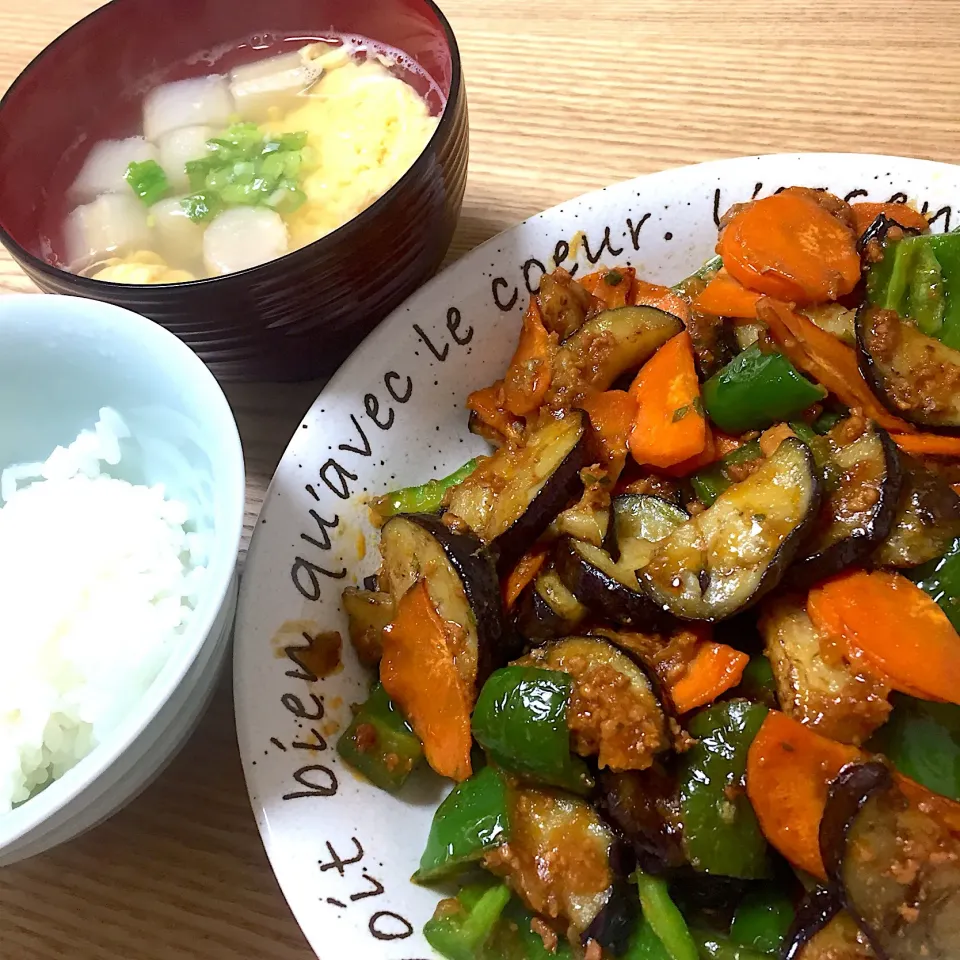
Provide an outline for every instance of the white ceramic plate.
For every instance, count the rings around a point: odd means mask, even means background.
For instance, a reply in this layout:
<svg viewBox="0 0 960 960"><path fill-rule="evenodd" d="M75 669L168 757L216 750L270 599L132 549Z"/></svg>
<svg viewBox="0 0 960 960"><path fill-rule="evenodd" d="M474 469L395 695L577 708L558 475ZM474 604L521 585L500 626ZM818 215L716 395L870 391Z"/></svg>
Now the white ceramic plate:
<svg viewBox="0 0 960 960"><path fill-rule="evenodd" d="M312 947L323 960L347 957L381 960L418 960L435 956L420 932L438 896L409 882L421 854L433 810L445 788L429 772L406 786L399 800L354 777L335 755L336 730L349 722L349 703L363 699L369 679L346 648L345 670L315 683L285 650L306 644L304 637L325 630L347 631L339 600L341 589L377 569L377 540L367 521L363 495L443 476L486 447L467 430L464 402L468 392L499 378L514 349L522 311L543 272L559 265L585 272L597 265L633 264L641 277L673 284L713 255L717 217L732 204L794 184L828 188L838 195L881 201L900 195L935 217L935 229L951 229L960 192L960 168L926 161L875 156L814 154L741 158L660 172L583 196L538 215L482 245L423 288L373 332L325 388L292 439L266 497L242 582L235 646L235 692L238 733L252 805L271 863L286 897Z"/></svg>

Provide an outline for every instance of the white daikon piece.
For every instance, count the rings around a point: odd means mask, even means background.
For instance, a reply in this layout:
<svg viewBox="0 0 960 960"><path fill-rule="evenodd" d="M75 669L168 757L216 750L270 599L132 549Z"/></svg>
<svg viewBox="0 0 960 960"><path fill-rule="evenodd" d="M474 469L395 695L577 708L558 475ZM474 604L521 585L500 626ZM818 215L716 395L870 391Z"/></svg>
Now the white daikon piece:
<svg viewBox="0 0 960 960"><path fill-rule="evenodd" d="M199 267L203 258L203 237L206 225L192 221L181 206L180 197L161 200L150 208L150 219L156 232L159 251L169 263L179 264L188 262L194 267Z"/></svg>
<svg viewBox="0 0 960 960"><path fill-rule="evenodd" d="M109 140L96 143L89 152L79 174L69 190L70 197L80 203L86 203L105 193L128 193L131 188L123 178L130 163L159 159L158 149L142 137L133 137L122 140Z"/></svg>
<svg viewBox="0 0 960 960"><path fill-rule="evenodd" d="M151 246L151 232L148 222L147 211L139 199L131 194L105 194L88 204L76 207L67 218L64 231L67 256L72 269L82 269L90 264L110 256L119 255Z"/></svg>
<svg viewBox="0 0 960 960"><path fill-rule="evenodd" d="M276 56L235 68L230 75L230 90L238 113L244 121L263 122L270 118L271 107L280 113L290 111L296 104L296 99L322 76L323 69L321 65L305 61L298 51Z"/></svg>
<svg viewBox="0 0 960 960"><path fill-rule="evenodd" d="M202 159L208 152L207 141L216 134L211 126L200 125L181 128L170 132L161 137L159 141L159 161L165 172L172 187L177 190L184 190L190 185L185 166L188 161Z"/></svg>
<svg viewBox="0 0 960 960"><path fill-rule="evenodd" d="M234 110L226 76L213 75L205 77L173 82L154 89L144 98L144 135L149 141L156 142L167 133L184 127L205 125L220 127L227 125Z"/></svg>
<svg viewBox="0 0 960 960"><path fill-rule="evenodd" d="M237 207L223 212L213 220L204 233L203 246L204 259L207 270L214 275L221 275L249 268L264 263L281 256L288 251L288 239L287 228L279 214L265 207Z"/></svg>

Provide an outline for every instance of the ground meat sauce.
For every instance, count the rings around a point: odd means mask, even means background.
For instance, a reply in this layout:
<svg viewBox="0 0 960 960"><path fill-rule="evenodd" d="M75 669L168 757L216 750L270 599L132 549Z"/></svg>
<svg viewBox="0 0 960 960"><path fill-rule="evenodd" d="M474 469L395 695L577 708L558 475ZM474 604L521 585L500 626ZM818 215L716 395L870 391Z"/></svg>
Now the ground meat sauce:
<svg viewBox="0 0 960 960"><path fill-rule="evenodd" d="M667 746L663 718L651 693L639 693L630 679L606 664L593 664L584 658L570 658L566 666L576 679L567 713L573 749L582 756L598 755L598 765L615 770L644 769L652 763L653 756Z"/></svg>

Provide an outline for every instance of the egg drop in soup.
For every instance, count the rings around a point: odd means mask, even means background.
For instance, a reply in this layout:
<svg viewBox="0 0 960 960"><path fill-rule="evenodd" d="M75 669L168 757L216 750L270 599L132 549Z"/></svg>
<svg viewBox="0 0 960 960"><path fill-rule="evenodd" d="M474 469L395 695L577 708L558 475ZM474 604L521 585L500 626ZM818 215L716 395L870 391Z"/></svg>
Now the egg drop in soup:
<svg viewBox="0 0 960 960"><path fill-rule="evenodd" d="M88 151L68 192L72 208L63 224L64 260L71 271L104 281L133 284L175 283L222 275L262 264L320 239L360 214L395 185L426 147L440 119L404 75L419 72L403 54L359 38L312 42L295 50L261 58L221 73L156 85L142 100L142 129L127 138L97 141Z"/></svg>

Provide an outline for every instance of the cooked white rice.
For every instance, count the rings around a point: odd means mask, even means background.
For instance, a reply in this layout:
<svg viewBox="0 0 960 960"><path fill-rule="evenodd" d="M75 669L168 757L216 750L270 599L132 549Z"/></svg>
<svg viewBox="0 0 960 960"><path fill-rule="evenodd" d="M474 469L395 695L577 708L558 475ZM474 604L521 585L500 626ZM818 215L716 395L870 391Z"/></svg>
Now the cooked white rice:
<svg viewBox="0 0 960 960"><path fill-rule="evenodd" d="M104 407L94 430L85 430L67 447L57 447L45 462L10 466L0 474L0 709L0 813L7 812L74 765L118 726L157 676L176 643L195 604L198 585L205 569L195 534L187 533L188 509L182 502L165 498L163 486L135 485L109 476L107 471L121 461L121 441L131 434L116 411Z"/></svg>

